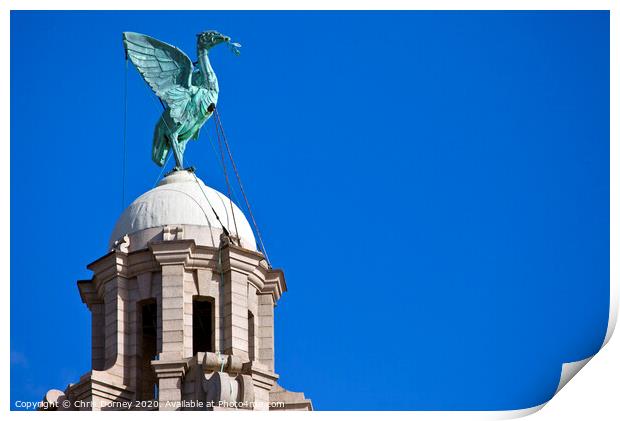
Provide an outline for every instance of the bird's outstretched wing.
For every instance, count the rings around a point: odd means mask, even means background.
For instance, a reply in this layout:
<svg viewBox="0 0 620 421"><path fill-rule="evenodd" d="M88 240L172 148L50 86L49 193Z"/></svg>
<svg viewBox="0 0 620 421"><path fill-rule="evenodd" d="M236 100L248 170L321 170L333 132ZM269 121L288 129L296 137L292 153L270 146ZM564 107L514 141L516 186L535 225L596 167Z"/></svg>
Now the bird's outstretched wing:
<svg viewBox="0 0 620 421"><path fill-rule="evenodd" d="M170 115L176 123L181 123L188 117L187 113L192 112L190 87L192 81L193 65L190 59L182 51L175 47L146 35L130 32L123 32L123 43L127 55L144 79L158 97L162 99L170 109Z"/></svg>

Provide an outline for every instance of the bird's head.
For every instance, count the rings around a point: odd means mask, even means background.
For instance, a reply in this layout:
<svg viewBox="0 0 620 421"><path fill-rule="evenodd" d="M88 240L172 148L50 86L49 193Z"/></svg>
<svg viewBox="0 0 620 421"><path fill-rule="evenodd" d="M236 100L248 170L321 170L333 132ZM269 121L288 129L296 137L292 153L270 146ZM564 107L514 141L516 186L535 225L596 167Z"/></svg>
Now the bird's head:
<svg viewBox="0 0 620 421"><path fill-rule="evenodd" d="M233 51L238 55L239 53L238 48L242 46L240 44L231 42L231 38L222 34L217 31L211 30L197 34L198 43L198 47L208 50L213 47L219 44L224 43L228 43Z"/></svg>

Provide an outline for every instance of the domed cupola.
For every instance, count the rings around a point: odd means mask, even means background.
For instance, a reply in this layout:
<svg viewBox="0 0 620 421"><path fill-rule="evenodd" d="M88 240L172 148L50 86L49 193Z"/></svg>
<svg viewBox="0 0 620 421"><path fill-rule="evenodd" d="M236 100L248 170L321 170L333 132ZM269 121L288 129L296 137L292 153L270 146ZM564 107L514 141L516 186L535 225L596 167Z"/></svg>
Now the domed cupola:
<svg viewBox="0 0 620 421"><path fill-rule="evenodd" d="M164 226L183 226L185 238L193 238L198 245L218 246L223 225L232 236L238 237L242 247L256 251L256 241L249 222L239 208L220 192L206 185L190 171L176 171L161 180L156 187L143 194L126 208L117 221L109 242L109 248L113 248L116 242L121 240L126 235L130 236L129 250L133 251L148 247L148 241L162 239Z"/></svg>

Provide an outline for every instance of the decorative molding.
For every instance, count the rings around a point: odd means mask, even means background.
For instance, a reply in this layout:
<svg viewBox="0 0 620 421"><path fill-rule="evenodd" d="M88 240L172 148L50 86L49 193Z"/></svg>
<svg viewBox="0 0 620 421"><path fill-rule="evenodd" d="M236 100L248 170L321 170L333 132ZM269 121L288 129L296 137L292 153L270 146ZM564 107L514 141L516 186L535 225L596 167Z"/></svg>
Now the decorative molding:
<svg viewBox="0 0 620 421"><path fill-rule="evenodd" d="M251 361L243 364L243 369L242 373L251 376L255 387L267 390L271 390L279 378L279 375L268 369L265 365L260 363L257 361Z"/></svg>
<svg viewBox="0 0 620 421"><path fill-rule="evenodd" d="M224 354L209 352L205 352L202 361L202 366L203 372L207 373L216 371L237 374L243 371L245 364L239 356Z"/></svg>
<svg viewBox="0 0 620 421"><path fill-rule="evenodd" d="M103 304L103 299L99 295L95 283L91 280L81 280L77 282L78 289L83 303L92 311L92 306L96 304Z"/></svg>
<svg viewBox="0 0 620 421"><path fill-rule="evenodd" d="M176 360L159 360L151 361L151 365L158 379L167 378L183 378L187 372L189 367L189 364L192 358L186 358L188 359Z"/></svg>
<svg viewBox="0 0 620 421"><path fill-rule="evenodd" d="M128 258L129 254L116 250L111 252L110 252L98 259L88 265L87 268L94 273L94 279L100 282L104 283L108 280L116 276L129 277L128 269L129 265L129 260Z"/></svg>
<svg viewBox="0 0 620 421"><path fill-rule="evenodd" d="M182 225L165 225L163 229L163 241L182 240L184 239L184 229Z"/></svg>
<svg viewBox="0 0 620 421"><path fill-rule="evenodd" d="M110 375L104 371L92 370L81 377L79 383L70 385L64 392L71 402L82 401L92 401L94 397L110 401L116 401L120 400L129 401L133 400L134 393L127 385L115 383L116 378Z"/></svg>
<svg viewBox="0 0 620 421"><path fill-rule="evenodd" d="M196 247L195 241L192 238L187 240L172 240L153 242L149 243L149 247L156 260L161 266L170 265L176 265L183 264L181 265L186 266L193 251Z"/></svg>

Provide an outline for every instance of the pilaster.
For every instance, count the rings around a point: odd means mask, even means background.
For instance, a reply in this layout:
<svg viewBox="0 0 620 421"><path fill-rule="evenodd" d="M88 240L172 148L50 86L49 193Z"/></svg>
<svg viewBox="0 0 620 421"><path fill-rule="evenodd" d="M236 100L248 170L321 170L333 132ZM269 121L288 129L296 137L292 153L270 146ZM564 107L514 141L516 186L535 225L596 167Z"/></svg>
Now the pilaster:
<svg viewBox="0 0 620 421"><path fill-rule="evenodd" d="M219 285L222 291L222 305L221 309L223 333L223 353L238 356L245 360L249 359L248 326L248 276L252 269L252 263L235 247L231 245L226 237L222 237L221 256L221 268L223 285Z"/></svg>
<svg viewBox="0 0 620 421"><path fill-rule="evenodd" d="M78 281L78 287L82 300L91 312L91 338L92 360L92 367L95 371L103 369L105 361L105 311L103 299L98 294L94 282L90 280Z"/></svg>
<svg viewBox="0 0 620 421"><path fill-rule="evenodd" d="M150 247L155 258L161 266L162 285L161 296L161 347L160 360L179 360L184 358L184 349L187 337L191 338L191 329L188 334L183 331L191 328L184 325L184 284L185 266L189 260L191 251L195 247L194 240L174 240L151 243Z"/></svg>
<svg viewBox="0 0 620 421"><path fill-rule="evenodd" d="M179 360L166 360L152 361L151 365L157 377L159 386L158 394L159 411L175 410L181 410L182 392L182 381L188 369L188 359L181 359Z"/></svg>
<svg viewBox="0 0 620 421"><path fill-rule="evenodd" d="M121 251L115 250L87 266L95 273L90 285L83 283L79 284L81 295L88 300L93 316L93 359L97 366L92 366L106 371L106 376L116 379L114 384L121 385L128 385L127 373L128 337L128 321L131 304L128 288L128 254Z"/></svg>
<svg viewBox="0 0 620 421"><path fill-rule="evenodd" d="M274 338L274 305L273 296L270 294L262 294L258 296L258 326L257 330L258 344L258 360L267 366L271 371L275 371Z"/></svg>

